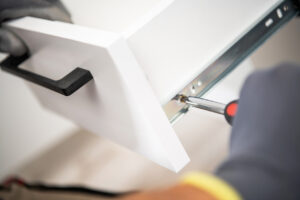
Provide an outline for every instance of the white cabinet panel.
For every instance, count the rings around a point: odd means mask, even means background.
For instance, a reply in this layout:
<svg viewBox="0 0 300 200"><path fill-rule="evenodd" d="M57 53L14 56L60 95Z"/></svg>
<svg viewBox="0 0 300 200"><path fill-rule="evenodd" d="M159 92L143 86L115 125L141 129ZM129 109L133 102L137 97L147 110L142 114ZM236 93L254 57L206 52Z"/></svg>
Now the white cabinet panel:
<svg viewBox="0 0 300 200"><path fill-rule="evenodd" d="M29 45L32 55L22 66L22 67L44 76L54 79L61 78L75 68L79 67L90 71L95 78L70 96L65 96L34 84L30 84L37 97L44 106L69 118L88 130L106 137L143 155L161 165L174 171L178 171L187 163L189 159L163 111L144 73L137 63L126 42L121 36L113 33L95 30L75 25L28 17L9 23L9 28L19 35Z"/></svg>

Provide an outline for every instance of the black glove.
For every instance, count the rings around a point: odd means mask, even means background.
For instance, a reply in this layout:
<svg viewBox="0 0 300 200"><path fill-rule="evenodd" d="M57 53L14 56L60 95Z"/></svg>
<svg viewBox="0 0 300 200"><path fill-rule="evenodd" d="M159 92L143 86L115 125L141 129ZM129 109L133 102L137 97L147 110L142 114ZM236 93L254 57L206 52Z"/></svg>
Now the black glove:
<svg viewBox="0 0 300 200"><path fill-rule="evenodd" d="M51 20L55 20L67 22L71 22L70 14L59 0L0 0L0 52L4 52L16 56L21 56L27 52L27 48L25 44L20 40L18 36L2 27L1 26L2 23L9 20L27 16L37 17Z"/></svg>
<svg viewBox="0 0 300 200"><path fill-rule="evenodd" d="M246 200L272 200L277 199L300 200L300 91L300 66L289 64L283 64L275 68L254 73L247 79L242 90L237 114L234 120L231 138L230 153L228 158L217 171L217 175L225 180L235 187Z"/></svg>

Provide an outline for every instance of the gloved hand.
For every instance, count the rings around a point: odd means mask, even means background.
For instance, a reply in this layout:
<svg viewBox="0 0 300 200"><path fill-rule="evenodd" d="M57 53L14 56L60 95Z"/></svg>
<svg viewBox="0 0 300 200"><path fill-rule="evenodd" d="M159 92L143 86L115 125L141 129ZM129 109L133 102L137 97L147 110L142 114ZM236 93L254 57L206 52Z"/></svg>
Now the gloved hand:
<svg viewBox="0 0 300 200"><path fill-rule="evenodd" d="M237 114L234 120L231 138L230 153L227 161L216 171L217 175L225 180L235 187L246 200L260 200L287 199L292 200L300 199L300 127L300 66L288 64L283 64L275 68L254 73L246 81L242 90Z"/></svg>
<svg viewBox="0 0 300 200"><path fill-rule="evenodd" d="M23 41L20 40L18 36L2 27L1 26L2 23L9 20L27 16L37 17L51 20L55 20L67 22L71 22L70 14L69 13L64 6L59 0L1 0L0 3L0 52L4 52L10 54L14 56L21 56L27 52L27 48Z"/></svg>

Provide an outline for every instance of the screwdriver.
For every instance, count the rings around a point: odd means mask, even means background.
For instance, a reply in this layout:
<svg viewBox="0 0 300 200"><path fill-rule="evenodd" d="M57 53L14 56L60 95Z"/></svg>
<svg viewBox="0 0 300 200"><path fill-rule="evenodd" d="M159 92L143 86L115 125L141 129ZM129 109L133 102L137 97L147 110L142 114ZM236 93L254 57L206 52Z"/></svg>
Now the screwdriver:
<svg viewBox="0 0 300 200"><path fill-rule="evenodd" d="M224 116L227 122L231 125L236 114L238 107L238 100L231 101L230 103L226 104L224 104L217 102L205 99L198 97L189 96L181 95L177 95L174 99L193 107L212 112L220 114Z"/></svg>

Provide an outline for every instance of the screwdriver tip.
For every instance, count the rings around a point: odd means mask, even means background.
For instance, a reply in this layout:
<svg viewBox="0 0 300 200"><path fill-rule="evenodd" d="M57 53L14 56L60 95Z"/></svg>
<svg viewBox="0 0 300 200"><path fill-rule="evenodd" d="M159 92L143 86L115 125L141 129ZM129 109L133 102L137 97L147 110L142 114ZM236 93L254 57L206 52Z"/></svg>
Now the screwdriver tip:
<svg viewBox="0 0 300 200"><path fill-rule="evenodd" d="M184 95L177 95L172 99L178 101L182 103L185 103L188 97L187 97Z"/></svg>

